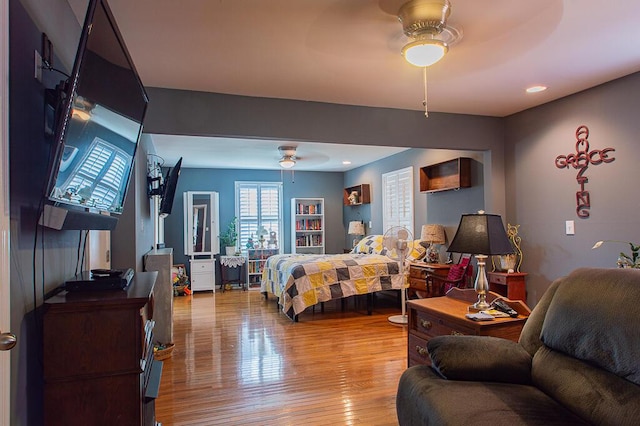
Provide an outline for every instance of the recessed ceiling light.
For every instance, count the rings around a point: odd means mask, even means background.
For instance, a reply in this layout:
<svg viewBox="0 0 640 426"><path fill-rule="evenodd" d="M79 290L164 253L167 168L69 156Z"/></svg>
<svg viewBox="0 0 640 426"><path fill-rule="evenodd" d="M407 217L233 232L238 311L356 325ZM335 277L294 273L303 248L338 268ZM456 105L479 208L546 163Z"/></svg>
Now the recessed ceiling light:
<svg viewBox="0 0 640 426"><path fill-rule="evenodd" d="M341 162L343 163L341 164L346 165L350 165L351 163L351 161L346 160Z"/></svg>
<svg viewBox="0 0 640 426"><path fill-rule="evenodd" d="M547 89L547 87L542 85L536 85L538 86L533 86L526 89L526 92L529 93L535 93L543 91Z"/></svg>

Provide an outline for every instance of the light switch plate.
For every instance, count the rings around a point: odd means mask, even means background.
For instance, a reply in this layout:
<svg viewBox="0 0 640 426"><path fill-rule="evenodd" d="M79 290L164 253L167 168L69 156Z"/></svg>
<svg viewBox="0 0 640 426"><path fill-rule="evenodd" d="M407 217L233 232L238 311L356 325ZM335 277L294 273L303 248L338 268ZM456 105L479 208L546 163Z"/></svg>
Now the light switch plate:
<svg viewBox="0 0 640 426"><path fill-rule="evenodd" d="M572 220L567 220L565 223L565 229L566 235L573 235L575 234L574 221Z"/></svg>

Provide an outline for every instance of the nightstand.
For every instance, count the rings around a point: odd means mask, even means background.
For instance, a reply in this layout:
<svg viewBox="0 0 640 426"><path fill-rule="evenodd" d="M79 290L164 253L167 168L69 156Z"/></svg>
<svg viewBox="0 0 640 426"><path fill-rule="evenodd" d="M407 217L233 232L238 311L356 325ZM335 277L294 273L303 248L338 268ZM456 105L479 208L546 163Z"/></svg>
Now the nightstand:
<svg viewBox="0 0 640 426"><path fill-rule="evenodd" d="M489 283L489 290L513 300L521 300L526 301L526 290L525 277L529 274L525 273L516 273L494 272L487 272L487 276Z"/></svg>
<svg viewBox="0 0 640 426"><path fill-rule="evenodd" d="M506 298L505 302L519 313L518 318L496 318L490 321L474 321L464 317L468 312L468 306L477 300L477 295L474 289L463 289L453 288L446 296L412 300L408 301L408 367L423 364L430 364L430 360L426 345L429 339L436 336L445 335L464 335L493 336L518 341L522 329L531 310L520 300L513 301ZM491 301L500 296L495 293L489 292L486 300Z"/></svg>
<svg viewBox="0 0 640 426"><path fill-rule="evenodd" d="M415 297L417 291L421 292L420 296L424 297L441 296L441 294L429 294L426 287L426 280L427 274L435 274L443 277L447 277L451 264L444 264L420 262L410 262L409 267L409 278L408 297L410 298Z"/></svg>

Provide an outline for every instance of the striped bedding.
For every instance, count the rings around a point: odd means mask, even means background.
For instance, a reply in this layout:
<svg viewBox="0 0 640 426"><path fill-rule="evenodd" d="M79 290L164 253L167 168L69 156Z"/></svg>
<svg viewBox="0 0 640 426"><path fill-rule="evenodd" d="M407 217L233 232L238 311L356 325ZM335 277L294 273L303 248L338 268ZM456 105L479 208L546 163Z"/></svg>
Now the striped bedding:
<svg viewBox="0 0 640 426"><path fill-rule="evenodd" d="M262 274L261 291L271 293L277 297L284 313L292 319L308 307L322 302L354 295L368 294L382 290L401 289L403 285L403 278L399 274L399 263L384 255L370 254L349 254L283 254L271 256L267 260Z"/></svg>

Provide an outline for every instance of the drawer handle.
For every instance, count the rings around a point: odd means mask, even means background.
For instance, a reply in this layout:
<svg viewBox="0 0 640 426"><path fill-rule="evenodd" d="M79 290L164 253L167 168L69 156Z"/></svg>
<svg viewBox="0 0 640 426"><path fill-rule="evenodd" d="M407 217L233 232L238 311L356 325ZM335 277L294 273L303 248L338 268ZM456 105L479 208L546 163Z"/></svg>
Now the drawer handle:
<svg viewBox="0 0 640 426"><path fill-rule="evenodd" d="M418 345L416 345L416 352L417 352L419 356L424 357L428 356L428 350L424 347L422 347Z"/></svg>
<svg viewBox="0 0 640 426"><path fill-rule="evenodd" d="M452 332L451 330L451 335L458 336L463 336L464 334L458 331L453 330Z"/></svg>
<svg viewBox="0 0 640 426"><path fill-rule="evenodd" d="M421 327L427 329L427 330L432 328L433 325L432 322L427 320L421 319L420 322Z"/></svg>

